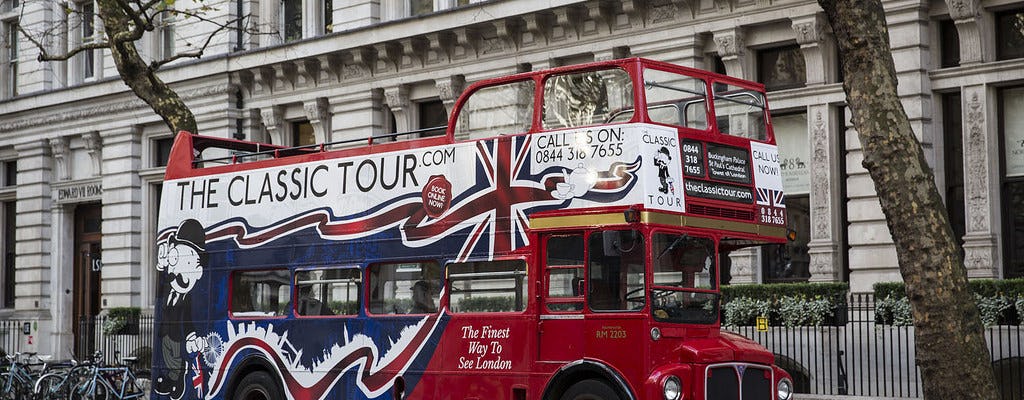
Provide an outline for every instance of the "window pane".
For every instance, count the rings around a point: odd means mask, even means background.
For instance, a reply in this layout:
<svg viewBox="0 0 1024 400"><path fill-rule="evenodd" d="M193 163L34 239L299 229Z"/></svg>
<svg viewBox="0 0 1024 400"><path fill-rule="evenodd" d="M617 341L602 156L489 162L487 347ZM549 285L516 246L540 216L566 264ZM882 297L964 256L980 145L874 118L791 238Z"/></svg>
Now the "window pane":
<svg viewBox="0 0 1024 400"><path fill-rule="evenodd" d="M576 268L549 268L548 271L547 309L551 311L580 311L583 307L582 297L583 267ZM569 300L569 301L559 301L560 299ZM576 298L577 301L570 301Z"/></svg>
<svg viewBox="0 0 1024 400"><path fill-rule="evenodd" d="M1014 10L996 14L997 34L997 58L1001 60L1024 57L1024 10Z"/></svg>
<svg viewBox="0 0 1024 400"><path fill-rule="evenodd" d="M715 114L719 132L725 134L757 140L767 140L767 132L764 115L765 109L765 102L762 93L752 90L724 84L716 87L714 102Z"/></svg>
<svg viewBox="0 0 1024 400"><path fill-rule="evenodd" d="M940 66L944 68L949 67L954 67L960 65L960 58L959 35L953 20L938 20L940 52Z"/></svg>
<svg viewBox="0 0 1024 400"><path fill-rule="evenodd" d="M450 287L450 307L452 312L509 312L525 310L527 299L527 279L525 262L521 260L499 260L463 263L456 263L448 265L448 280Z"/></svg>
<svg viewBox="0 0 1024 400"><path fill-rule="evenodd" d="M455 134L458 139L473 139L484 138L507 134L516 134L530 131L533 108L533 98L535 87L534 81L521 81L481 89L473 93L461 108L456 125Z"/></svg>
<svg viewBox="0 0 1024 400"><path fill-rule="evenodd" d="M647 68L644 72L644 84L649 116L652 121L703 130L707 128L706 84L703 80L695 78Z"/></svg>
<svg viewBox="0 0 1024 400"><path fill-rule="evenodd" d="M433 0L409 0L410 8L410 15L413 16L424 15L433 12Z"/></svg>
<svg viewBox="0 0 1024 400"><path fill-rule="evenodd" d="M1024 277L1024 180L1014 180L1003 184L1003 209L1006 214L1005 219L1007 226L1006 250L1004 278L1019 278Z"/></svg>
<svg viewBox="0 0 1024 400"><path fill-rule="evenodd" d="M346 269L321 269L296 272L296 288L297 292L296 315L305 316L357 315L360 308L360 298L361 276L360 270L356 268Z"/></svg>
<svg viewBox="0 0 1024 400"><path fill-rule="evenodd" d="M584 248L582 235L574 235L570 236L561 236L549 237L547 245L547 266L564 266L583 265Z"/></svg>
<svg viewBox="0 0 1024 400"><path fill-rule="evenodd" d="M17 161L5 161L4 164L4 174L5 178L4 182L4 186L13 186L17 185Z"/></svg>
<svg viewBox="0 0 1024 400"><path fill-rule="evenodd" d="M632 98L633 94L630 78L624 70L612 69L559 75L549 78L545 84L543 118L543 129L556 129L594 125L608 122L617 118L624 111L631 111L633 107Z"/></svg>
<svg viewBox="0 0 1024 400"><path fill-rule="evenodd" d="M588 305L593 310L641 310L645 305L644 260L645 250L643 236L637 231L605 231L590 235L588 282Z"/></svg>
<svg viewBox="0 0 1024 400"><path fill-rule="evenodd" d="M158 139L154 141L154 166L158 167L168 165L170 153L173 145L173 138L165 138L163 139Z"/></svg>
<svg viewBox="0 0 1024 400"><path fill-rule="evenodd" d="M438 298L441 287L440 282L440 267L434 262L379 264L369 267L370 290L369 309L372 314L421 314L437 312Z"/></svg>
<svg viewBox="0 0 1024 400"><path fill-rule="evenodd" d="M280 270L250 271L237 271L232 276L231 297L231 316L236 317L269 317L285 315L291 297L290 290L290 278L288 270Z"/></svg>
<svg viewBox="0 0 1024 400"><path fill-rule="evenodd" d="M759 79L769 91L806 86L806 68L805 61L798 45L781 47L762 50L757 53Z"/></svg>
<svg viewBox="0 0 1024 400"><path fill-rule="evenodd" d="M290 41L300 39L302 38L302 0L283 0L282 4L283 6L284 24L283 28L284 32L284 41Z"/></svg>
<svg viewBox="0 0 1024 400"><path fill-rule="evenodd" d="M680 288L717 289L717 280L714 243L711 239L696 237L685 235L659 233L653 236L653 242L652 253L655 257L653 264L654 285Z"/></svg>
<svg viewBox="0 0 1024 400"><path fill-rule="evenodd" d="M299 146L312 145L318 143L312 126L308 121L298 121L292 123L293 141L293 146Z"/></svg>
<svg viewBox="0 0 1024 400"><path fill-rule="evenodd" d="M1024 86L1002 90L1002 107L1001 111L1005 166L1005 177L1024 176Z"/></svg>
<svg viewBox="0 0 1024 400"><path fill-rule="evenodd" d="M794 230L797 235L796 239L785 244L762 246L762 262L764 283L794 282L801 282L806 281L810 278L808 245L810 238L809 197L803 196L793 197L787 196L786 205L788 228Z"/></svg>
<svg viewBox="0 0 1024 400"><path fill-rule="evenodd" d="M783 178L783 187L787 196L798 194L808 194L810 189L810 144L808 136L806 113L799 113L777 116L772 116L772 124L779 151L781 174Z"/></svg>
<svg viewBox="0 0 1024 400"><path fill-rule="evenodd" d="M435 100L417 102L419 123L418 128L421 129L439 127L444 127L447 125L448 114L443 102L439 99ZM444 135L445 129L438 129L427 132L423 132L422 136L437 136Z"/></svg>
<svg viewBox="0 0 1024 400"><path fill-rule="evenodd" d="M324 32L329 33L333 32L333 0L325 0L324 5Z"/></svg>

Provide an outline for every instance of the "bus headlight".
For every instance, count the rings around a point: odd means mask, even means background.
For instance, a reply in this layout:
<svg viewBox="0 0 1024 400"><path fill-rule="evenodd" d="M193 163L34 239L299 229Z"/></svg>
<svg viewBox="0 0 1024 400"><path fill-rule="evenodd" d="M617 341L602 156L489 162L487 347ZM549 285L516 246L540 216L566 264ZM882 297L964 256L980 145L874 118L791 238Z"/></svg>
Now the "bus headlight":
<svg viewBox="0 0 1024 400"><path fill-rule="evenodd" d="M791 382L787 379L783 379L778 382L777 389L777 396L778 400L789 400L792 395L792 386Z"/></svg>
<svg viewBox="0 0 1024 400"><path fill-rule="evenodd" d="M674 376L671 376L665 380L663 387L663 394L665 400L679 400L681 397L681 384L678 378Z"/></svg>

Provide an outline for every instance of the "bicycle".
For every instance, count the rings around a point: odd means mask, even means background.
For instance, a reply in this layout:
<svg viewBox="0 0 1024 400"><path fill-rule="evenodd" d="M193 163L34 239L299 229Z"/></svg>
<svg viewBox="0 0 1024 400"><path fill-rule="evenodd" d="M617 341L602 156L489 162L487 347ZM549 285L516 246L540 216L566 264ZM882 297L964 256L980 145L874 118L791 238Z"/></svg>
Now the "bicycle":
<svg viewBox="0 0 1024 400"><path fill-rule="evenodd" d="M75 376L85 372L79 365L76 360L73 359L68 362L60 362L52 364L45 364L40 376L35 382L33 389L34 397L37 400L66 399L69 395L68 386L68 382L73 381Z"/></svg>
<svg viewBox="0 0 1024 400"><path fill-rule="evenodd" d="M42 363L31 363L34 357L38 362L38 358L34 352L27 352L25 353L15 353L15 355L6 355L7 362L6 370L0 373L0 379L3 383L2 390L0 390L0 400L21 400L33 394L33 385L39 372L32 367L43 365ZM19 360L25 355L25 363Z"/></svg>
<svg viewBox="0 0 1024 400"><path fill-rule="evenodd" d="M136 361L135 357L122 357L122 364L117 366L101 365L98 360L102 358L102 353L98 352L92 363L82 365L86 372L73 377L69 375L69 400L91 400L104 399L128 400L142 398L145 393L137 384L135 373L130 365Z"/></svg>

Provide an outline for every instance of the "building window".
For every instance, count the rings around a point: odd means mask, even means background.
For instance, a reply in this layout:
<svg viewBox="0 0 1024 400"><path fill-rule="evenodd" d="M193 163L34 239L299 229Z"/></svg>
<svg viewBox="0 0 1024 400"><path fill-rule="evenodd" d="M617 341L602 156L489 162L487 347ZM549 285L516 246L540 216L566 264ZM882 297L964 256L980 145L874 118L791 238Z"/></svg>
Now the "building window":
<svg viewBox="0 0 1024 400"><path fill-rule="evenodd" d="M4 227L2 241L3 247L2 251L3 255L3 304L4 308L14 308L15 304L15 252L16 244L15 235L16 201L2 202L3 208L3 215L2 222Z"/></svg>
<svg viewBox="0 0 1024 400"><path fill-rule="evenodd" d="M1024 86L1001 89L999 101L1000 126L1003 152L1002 205L1004 226L1004 278L1015 278L1024 277Z"/></svg>
<svg viewBox="0 0 1024 400"><path fill-rule="evenodd" d="M433 0L409 0L410 15L413 16L425 15L433 12Z"/></svg>
<svg viewBox="0 0 1024 400"><path fill-rule="evenodd" d="M1017 9L996 14L996 21L997 59L1002 60L1024 57L1024 9Z"/></svg>
<svg viewBox="0 0 1024 400"><path fill-rule="evenodd" d="M283 17L282 24L285 41L290 41L297 40L302 38L303 17L302 12L302 0L283 0L281 4L283 9Z"/></svg>
<svg viewBox="0 0 1024 400"><path fill-rule="evenodd" d="M173 146L174 138L164 138L160 139L153 140L153 167L164 167L168 165L171 150Z"/></svg>
<svg viewBox="0 0 1024 400"><path fill-rule="evenodd" d="M232 317L251 318L265 318L285 315L291 299L291 289L289 272L286 268L278 270L248 271L236 271L232 276L230 295L231 299L230 313Z"/></svg>
<svg viewBox="0 0 1024 400"><path fill-rule="evenodd" d="M333 0L325 0L324 5L324 32L329 33L333 32Z"/></svg>
<svg viewBox="0 0 1024 400"><path fill-rule="evenodd" d="M772 116L772 124L779 150L780 164L784 190L786 194L786 208L788 227L797 233L797 239L784 244L764 246L762 252L762 268L765 283L793 282L807 281L810 277L809 268L810 260L809 251L810 233L809 202L811 153L808 139L807 116L805 112Z"/></svg>
<svg viewBox="0 0 1024 400"><path fill-rule="evenodd" d="M17 185L17 161L5 161L3 164L3 181L0 187L11 187Z"/></svg>
<svg viewBox="0 0 1024 400"><path fill-rule="evenodd" d="M965 217L964 181L963 160L961 97L960 93L950 93L942 96L941 103L943 118L943 134L945 185L945 194L946 206L951 226L961 254L963 258L963 238L966 232Z"/></svg>
<svg viewBox="0 0 1024 400"><path fill-rule="evenodd" d="M960 66L960 56L959 35L957 29L953 20L948 19L938 21L939 40L940 52L940 66L944 68Z"/></svg>
<svg viewBox="0 0 1024 400"><path fill-rule="evenodd" d="M439 98L434 100L422 101L416 103L418 114L418 126L420 129L433 128L440 128L423 132L420 136L441 136L445 134L445 128L448 121L448 113L443 103Z"/></svg>
<svg viewBox="0 0 1024 400"><path fill-rule="evenodd" d="M172 57L176 54L174 21L169 15L165 13L161 20L160 31L160 56L164 59L168 59Z"/></svg>
<svg viewBox="0 0 1024 400"><path fill-rule="evenodd" d="M293 146L304 146L317 144L316 137L312 126L310 122L306 120L296 121L291 123L292 142Z"/></svg>
<svg viewBox="0 0 1024 400"><path fill-rule="evenodd" d="M758 73L759 81L765 84L766 90L778 90L802 87L806 85L806 68L805 61L798 45L792 45L761 50L757 53Z"/></svg>
<svg viewBox="0 0 1024 400"><path fill-rule="evenodd" d="M434 262L425 262L393 263L370 265L369 270L369 312L375 314L423 314L437 312L440 289L440 266Z"/></svg>
<svg viewBox="0 0 1024 400"><path fill-rule="evenodd" d="M94 3L90 0L82 4L81 13L82 22L81 23L81 38L83 45L89 44L94 41L94 33L95 35L94 22L95 15ZM90 49L83 51L84 66L83 64L83 78L90 79L95 77L95 49Z"/></svg>

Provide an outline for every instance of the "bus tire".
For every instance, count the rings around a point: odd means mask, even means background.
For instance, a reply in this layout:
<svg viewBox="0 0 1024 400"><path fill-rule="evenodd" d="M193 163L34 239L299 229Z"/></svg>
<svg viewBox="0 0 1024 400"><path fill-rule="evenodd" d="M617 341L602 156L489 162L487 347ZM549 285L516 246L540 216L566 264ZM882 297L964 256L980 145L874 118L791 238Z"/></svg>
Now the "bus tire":
<svg viewBox="0 0 1024 400"><path fill-rule="evenodd" d="M275 400L284 399L284 395L269 373L262 371L254 371L243 377L236 387L233 394L233 400Z"/></svg>
<svg viewBox="0 0 1024 400"><path fill-rule="evenodd" d="M596 379L588 379L576 383L569 387L559 400L619 400L620 398L614 389L604 382Z"/></svg>

